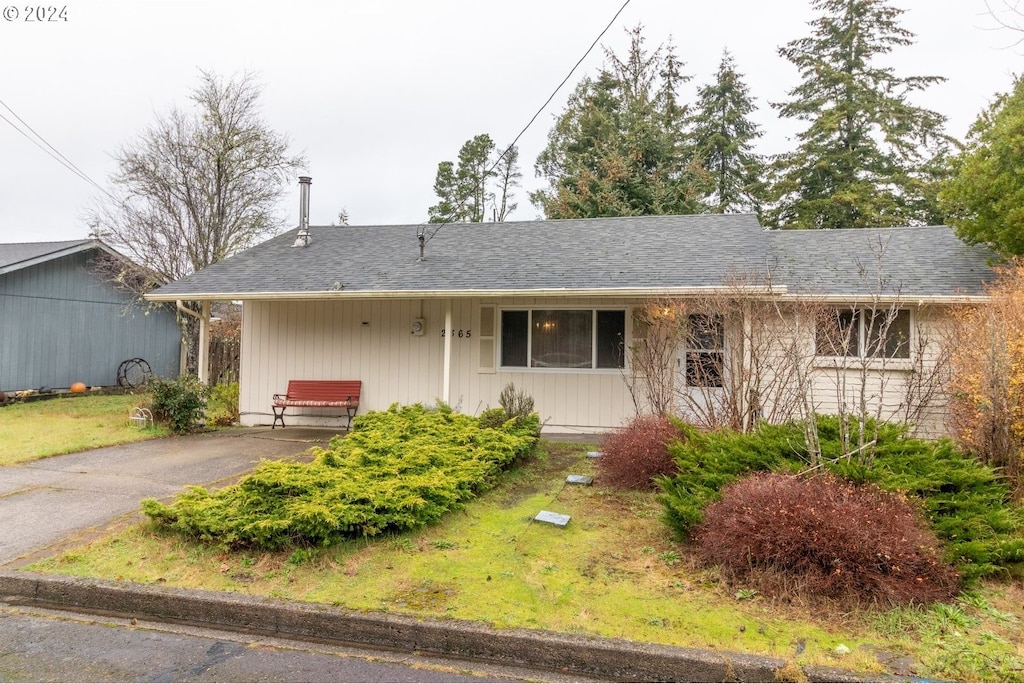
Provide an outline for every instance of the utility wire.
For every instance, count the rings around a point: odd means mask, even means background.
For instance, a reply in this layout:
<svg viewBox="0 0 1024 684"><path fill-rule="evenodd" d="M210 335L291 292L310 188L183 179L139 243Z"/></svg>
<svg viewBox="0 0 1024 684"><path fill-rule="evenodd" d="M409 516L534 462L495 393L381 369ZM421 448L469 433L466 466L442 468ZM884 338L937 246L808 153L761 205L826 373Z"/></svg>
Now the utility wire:
<svg viewBox="0 0 1024 684"><path fill-rule="evenodd" d="M52 145L13 110L10 106L0 99L0 104L9 111L11 115L35 136L34 138L0 112L0 117L18 132L48 155L75 175L112 199L118 201L105 189L97 183L62 153Z"/></svg>
<svg viewBox="0 0 1024 684"><path fill-rule="evenodd" d="M616 21L620 15L632 0L626 0L622 5L561 82L535 113L526 125L519 133L512 142L483 175L485 180L511 150L544 110L563 86L567 83L577 69L589 55L601 39ZM448 217L438 224L437 228L425 239L424 244L432 240L443 227L449 224L451 220L465 204L467 200L463 199ZM425 234L427 224L422 224L417 233L421 239Z"/></svg>

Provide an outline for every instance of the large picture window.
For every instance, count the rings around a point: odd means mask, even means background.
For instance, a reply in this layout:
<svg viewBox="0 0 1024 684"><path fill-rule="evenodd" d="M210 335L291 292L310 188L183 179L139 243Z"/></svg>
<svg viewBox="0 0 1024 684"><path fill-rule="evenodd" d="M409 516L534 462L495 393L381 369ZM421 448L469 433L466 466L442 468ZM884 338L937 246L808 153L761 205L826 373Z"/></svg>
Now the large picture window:
<svg viewBox="0 0 1024 684"><path fill-rule="evenodd" d="M605 369L622 369L624 362L625 330L625 310L561 309L530 309L526 310L502 310L501 315L501 366L517 368Z"/></svg>
<svg viewBox="0 0 1024 684"><path fill-rule="evenodd" d="M816 328L816 355L834 357L904 359L910 359L910 337L911 323L909 310L829 309L820 316Z"/></svg>

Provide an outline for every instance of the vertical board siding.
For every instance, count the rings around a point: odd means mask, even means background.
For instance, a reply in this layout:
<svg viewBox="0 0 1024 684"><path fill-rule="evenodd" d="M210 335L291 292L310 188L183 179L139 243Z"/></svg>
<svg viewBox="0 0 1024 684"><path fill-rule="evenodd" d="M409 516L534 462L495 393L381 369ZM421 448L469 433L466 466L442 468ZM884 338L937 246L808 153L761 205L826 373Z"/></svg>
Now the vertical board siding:
<svg viewBox="0 0 1024 684"><path fill-rule="evenodd" d="M146 308L132 303L131 297L121 292L92 273L88 253L78 253L0 276L0 390L36 389L42 387L65 388L78 381L91 385L115 385L118 366L125 360L137 357L144 358L158 375L177 376L179 362L180 334L174 313L163 307Z"/></svg>
<svg viewBox="0 0 1024 684"><path fill-rule="evenodd" d="M272 420L271 401L273 393L284 392L290 379L362 380L363 385L360 412L385 409L393 403L436 403L443 391L444 316L447 300L367 300L306 302L246 301L243 316L240 408L244 425L269 424ZM479 340L473 329L479 320L480 299L451 300L453 329L450 404L471 415L498 404L500 391L510 382L534 397L536 408L550 428L600 430L617 427L634 415L634 408L621 373L528 371L480 373ZM289 408L286 413L288 423L338 425L337 410ZM569 300L487 299L487 305L593 307L595 303ZM410 326L414 318L426 320L424 336L411 335ZM627 301L600 304L627 306Z"/></svg>
<svg viewBox="0 0 1024 684"><path fill-rule="evenodd" d="M248 301L244 303L240 406L244 425L268 424L272 421L271 398L275 392L284 392L290 379L362 380L363 388L360 412L385 409L394 402L434 404L442 396L444 339L441 335L448 300L378 300L291 302ZM532 396L547 430L599 431L617 428L637 414L622 371L501 370L482 372L478 331L480 306L513 307L631 307L640 303L628 300L588 301L571 299L541 300L530 298L468 298L451 300L453 328L450 403L469 415L497 405L500 393L509 382ZM898 415L908 372L890 371L884 387L877 371L867 374L872 406L882 403L884 417L892 418ZM836 387L836 372L817 367L813 374L812 399L819 413L836 413L842 400L850 404L853 384L848 382L845 399ZM337 411L287 409L288 423L338 425ZM929 340L926 353L930 363L939 353L937 335L944 313L934 310L929 316L919 315L915 320L934 340ZM926 413L919 431L928 435L944 433L946 403L940 398ZM425 319L424 336L411 335L410 324L415 317ZM627 342L631 333L632 317L627 314ZM495 317L495 336L500 339L499 317ZM795 331L794 320L779 323ZM813 332L807 328L808 344L813 345Z"/></svg>

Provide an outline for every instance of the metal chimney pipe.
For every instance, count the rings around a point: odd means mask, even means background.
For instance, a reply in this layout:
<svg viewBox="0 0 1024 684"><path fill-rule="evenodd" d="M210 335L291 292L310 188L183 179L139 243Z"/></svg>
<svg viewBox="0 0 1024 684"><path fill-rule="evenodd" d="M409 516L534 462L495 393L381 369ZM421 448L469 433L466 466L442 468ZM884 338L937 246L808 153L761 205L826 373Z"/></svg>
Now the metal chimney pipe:
<svg viewBox="0 0 1024 684"><path fill-rule="evenodd" d="M299 176L300 196L299 230L293 247L305 247L310 243L309 222L309 202L311 181L311 177L307 176Z"/></svg>
<svg viewBox="0 0 1024 684"><path fill-rule="evenodd" d="M299 176L300 194L300 209L299 224L300 230L304 230L308 231L309 223L310 188L312 179L308 176Z"/></svg>

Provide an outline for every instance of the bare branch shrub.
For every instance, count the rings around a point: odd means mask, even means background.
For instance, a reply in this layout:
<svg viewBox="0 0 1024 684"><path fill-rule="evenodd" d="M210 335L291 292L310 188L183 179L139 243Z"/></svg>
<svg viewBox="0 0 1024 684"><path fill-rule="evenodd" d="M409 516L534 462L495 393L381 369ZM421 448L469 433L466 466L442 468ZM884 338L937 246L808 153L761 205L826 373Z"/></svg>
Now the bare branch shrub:
<svg viewBox="0 0 1024 684"><path fill-rule="evenodd" d="M676 355L684 335L686 304L685 300L670 298L655 298L634 309L632 343L629 349L629 362L623 372L637 415L652 414L660 416L668 416L673 412L676 381Z"/></svg>

